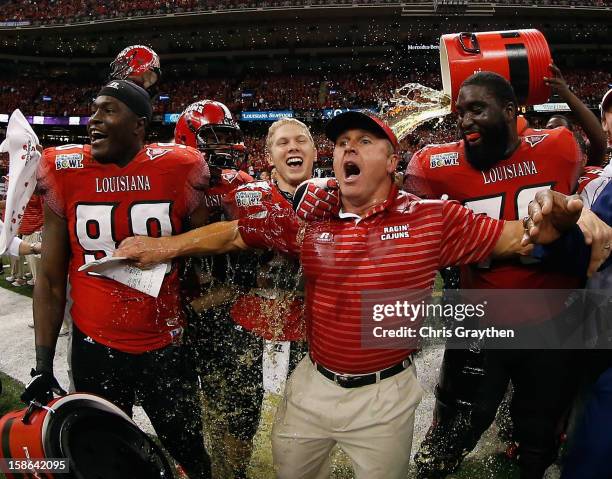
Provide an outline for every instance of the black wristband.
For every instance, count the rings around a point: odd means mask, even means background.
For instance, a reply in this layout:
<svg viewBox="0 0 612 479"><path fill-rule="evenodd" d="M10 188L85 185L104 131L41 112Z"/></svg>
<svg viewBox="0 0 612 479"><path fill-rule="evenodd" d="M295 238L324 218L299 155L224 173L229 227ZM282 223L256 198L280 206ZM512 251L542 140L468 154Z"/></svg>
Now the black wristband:
<svg viewBox="0 0 612 479"><path fill-rule="evenodd" d="M38 345L35 347L36 357L36 372L46 372L53 373L53 364L55 349L46 346Z"/></svg>

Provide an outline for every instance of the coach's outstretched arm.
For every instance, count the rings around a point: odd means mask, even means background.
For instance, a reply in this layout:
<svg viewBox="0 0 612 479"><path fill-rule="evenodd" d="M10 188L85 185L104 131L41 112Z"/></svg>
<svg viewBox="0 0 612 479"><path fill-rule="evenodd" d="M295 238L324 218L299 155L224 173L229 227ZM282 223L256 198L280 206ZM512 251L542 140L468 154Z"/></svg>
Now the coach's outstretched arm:
<svg viewBox="0 0 612 479"><path fill-rule="evenodd" d="M34 293L33 307L35 330L36 365L32 372L33 379L27 387L21 398L23 402L37 401L44 404L53 398L53 394L65 394L53 374L53 362L58 335L63 321L66 299L66 285L69 256L69 235L66 221L54 213L46 204L44 210L44 221L41 264Z"/></svg>
<svg viewBox="0 0 612 479"><path fill-rule="evenodd" d="M127 238L121 242L119 248L115 251L114 256L125 257L134 261L137 267L144 267L163 262L182 256L209 255L221 254L231 251L242 249L249 249L240 234L237 220L233 221L217 222L179 235L156 238L145 236L138 236Z"/></svg>

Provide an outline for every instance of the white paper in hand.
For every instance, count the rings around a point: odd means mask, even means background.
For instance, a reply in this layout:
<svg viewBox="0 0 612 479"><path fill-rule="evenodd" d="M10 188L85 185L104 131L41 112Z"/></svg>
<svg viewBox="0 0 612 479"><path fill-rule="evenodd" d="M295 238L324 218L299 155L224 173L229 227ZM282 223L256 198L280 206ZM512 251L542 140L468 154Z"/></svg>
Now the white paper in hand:
<svg viewBox="0 0 612 479"><path fill-rule="evenodd" d="M111 256L106 256L106 257L86 263L79 267L77 271L81 271L98 272L98 267L104 267L104 265L108 266L113 264L127 261L127 257Z"/></svg>
<svg viewBox="0 0 612 479"><path fill-rule="evenodd" d="M157 297L159 293L168 265L167 263L161 263L154 266L149 269L139 269L123 257L117 257L107 256L107 257L84 264L78 269L81 271L94 272L114 280L153 297Z"/></svg>
<svg viewBox="0 0 612 479"><path fill-rule="evenodd" d="M39 144L38 138L18 108L12 114L8 123L6 137L0 146L0 152L9 152L9 177L4 222L4 227L0 233L0 255L4 252L13 239L17 235L23 214L36 185L36 173L41 156L36 148Z"/></svg>

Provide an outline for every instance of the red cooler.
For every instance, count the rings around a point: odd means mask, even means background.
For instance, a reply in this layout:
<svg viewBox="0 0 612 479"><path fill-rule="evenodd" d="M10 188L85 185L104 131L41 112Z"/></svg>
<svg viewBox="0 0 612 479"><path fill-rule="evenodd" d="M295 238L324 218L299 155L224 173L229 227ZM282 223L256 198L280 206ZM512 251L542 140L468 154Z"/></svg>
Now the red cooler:
<svg viewBox="0 0 612 479"><path fill-rule="evenodd" d="M542 33L534 29L485 32L470 33L466 32L443 35L440 39L440 59L443 87L444 92L451 97L453 108L462 82L474 73L481 71L491 71L500 74L511 82L520 104L527 105L546 103L550 96L550 87L544 84L543 78L550 75L548 65L553 62L548 45Z"/></svg>

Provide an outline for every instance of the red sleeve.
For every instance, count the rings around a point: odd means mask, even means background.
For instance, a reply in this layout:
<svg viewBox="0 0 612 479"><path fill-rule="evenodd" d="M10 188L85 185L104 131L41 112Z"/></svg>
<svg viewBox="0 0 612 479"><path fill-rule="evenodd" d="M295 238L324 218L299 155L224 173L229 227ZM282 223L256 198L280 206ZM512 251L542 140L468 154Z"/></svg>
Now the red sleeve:
<svg viewBox="0 0 612 479"><path fill-rule="evenodd" d="M239 170L238 173L239 176L242 184L244 184L255 181L254 180L254 178L247 173L241 170Z"/></svg>
<svg viewBox="0 0 612 479"><path fill-rule="evenodd" d="M300 223L293 209L280 207L274 204L264 203L265 207L258 212L247 216L241 217L238 223L241 236L244 242L249 246L253 248L264 249L272 249L280 252L284 254L298 255L300 250L298 242L298 235L300 227Z"/></svg>
<svg viewBox="0 0 612 479"><path fill-rule="evenodd" d="M435 199L427 177L425 162L427 155L426 149L421 149L414 154L408 165L404 174L403 185L403 189L408 192L421 198Z"/></svg>
<svg viewBox="0 0 612 479"><path fill-rule="evenodd" d="M442 201L442 209L443 227L440 260L440 268L452 265L459 265L480 262L489 256L498 240L503 229L504 221L495 220L483 214L475 214L469 209L462 206L457 201Z"/></svg>
<svg viewBox="0 0 612 479"><path fill-rule="evenodd" d="M245 185L241 185L233 189L224 195L222 199L224 208L228 216L233 219L239 219L244 218L258 214L266 210L268 204L271 204L271 197L270 192L258 187L256 182Z"/></svg>
<svg viewBox="0 0 612 479"><path fill-rule="evenodd" d="M48 148L44 150L37 172L37 191L42 197L44 201L54 213L62 218L66 218L65 205L65 199L63 189L63 185L55 166L56 148Z"/></svg>
<svg viewBox="0 0 612 479"><path fill-rule="evenodd" d="M192 148L188 148L188 153L191 157L191 167L187 173L186 190L186 214L189 215L198 207L204 203L204 197L209 186L210 174L208 166L202 154L197 150Z"/></svg>

